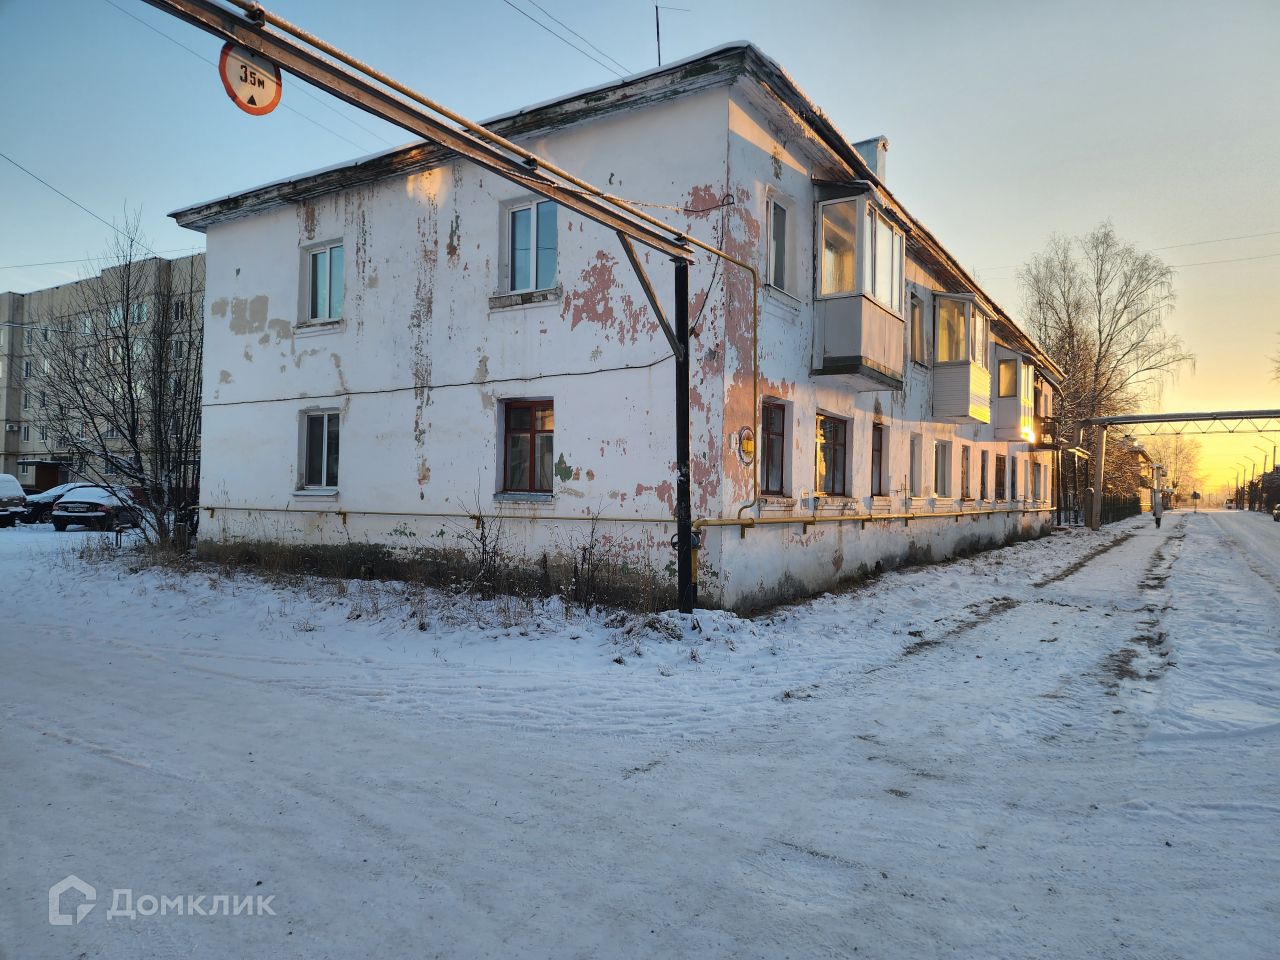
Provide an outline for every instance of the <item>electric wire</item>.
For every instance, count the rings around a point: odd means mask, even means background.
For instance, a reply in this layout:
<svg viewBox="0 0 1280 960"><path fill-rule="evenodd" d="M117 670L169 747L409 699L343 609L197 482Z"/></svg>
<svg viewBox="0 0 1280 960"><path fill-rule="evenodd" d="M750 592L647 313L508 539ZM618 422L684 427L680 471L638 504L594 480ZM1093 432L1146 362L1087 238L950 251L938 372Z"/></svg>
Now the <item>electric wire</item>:
<svg viewBox="0 0 1280 960"><path fill-rule="evenodd" d="M107 256L90 257L21 264L0 265L0 270L16 269L82 263L107 261L113 259ZM185 248L173 248L157 252L161 254L186 253L197 253L204 252L204 247L189 247Z"/></svg>
<svg viewBox="0 0 1280 960"><path fill-rule="evenodd" d="M110 6L209 65L217 69L217 64L202 54L120 6L112 0L102 0ZM372 130L345 114L304 87L297 87L304 94L336 115L388 146L396 146L392 140ZM282 103L281 107L332 134L359 150L366 150L368 146L359 143L288 104Z"/></svg>
<svg viewBox="0 0 1280 960"><path fill-rule="evenodd" d="M625 78L626 74L619 71L578 46L518 6L510 0L501 1L538 26L578 52L587 57L619 78Z"/></svg>
<svg viewBox="0 0 1280 960"><path fill-rule="evenodd" d="M127 234L115 225L109 222L24 166L6 154L0 151L0 157L7 161L17 168L113 231L131 242L136 243L153 256L159 258L159 254L138 238Z"/></svg>
<svg viewBox="0 0 1280 960"><path fill-rule="evenodd" d="M616 65L628 74L634 73L631 69L602 50L567 24L557 18L534 0L527 0L530 4L556 23L563 27L594 50Z"/></svg>
<svg viewBox="0 0 1280 960"><path fill-rule="evenodd" d="M675 357L669 353L648 363L616 366L589 370L546 373L517 377L506 377L433 384L424 384L373 389L340 391L326 394L309 394L305 397L292 396L208 402L201 405L206 408L256 405L261 404L296 402L300 400L333 399L361 396L384 395L416 391L432 391L463 387L473 387L507 383L525 383L544 379L582 377L608 373L651 369Z"/></svg>

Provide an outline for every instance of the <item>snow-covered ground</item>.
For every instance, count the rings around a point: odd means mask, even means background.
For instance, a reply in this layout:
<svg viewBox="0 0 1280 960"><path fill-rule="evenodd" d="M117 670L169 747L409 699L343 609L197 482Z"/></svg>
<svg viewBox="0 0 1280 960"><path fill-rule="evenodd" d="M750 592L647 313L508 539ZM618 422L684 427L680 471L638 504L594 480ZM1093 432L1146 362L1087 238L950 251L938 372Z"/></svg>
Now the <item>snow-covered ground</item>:
<svg viewBox="0 0 1280 960"><path fill-rule="evenodd" d="M462 601L385 584L279 583L204 568L182 577L120 560L88 563L73 552L94 534L21 527L0 533L0 958L484 957L1273 958L1280 949L1280 525L1257 513L1171 514L1159 531L1140 518L1092 534L1077 531L948 564L912 569L750 621L708 611L691 620L585 617L560 605ZM157 897L272 896L273 915L110 915L114 888ZM49 925L48 887L70 874L96 887L95 907L79 924ZM67 892L63 912L85 901Z"/></svg>

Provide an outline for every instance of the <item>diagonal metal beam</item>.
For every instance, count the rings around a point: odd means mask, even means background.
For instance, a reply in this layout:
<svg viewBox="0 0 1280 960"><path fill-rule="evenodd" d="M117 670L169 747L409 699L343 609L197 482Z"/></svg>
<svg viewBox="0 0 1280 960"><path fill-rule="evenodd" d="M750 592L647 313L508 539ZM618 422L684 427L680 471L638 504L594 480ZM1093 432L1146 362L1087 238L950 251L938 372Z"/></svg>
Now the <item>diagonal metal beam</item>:
<svg viewBox="0 0 1280 960"><path fill-rule="evenodd" d="M665 315L644 265L640 260L631 239L624 233L619 230L618 237L649 303L670 345L677 360L683 360L684 349Z"/></svg>
<svg viewBox="0 0 1280 960"><path fill-rule="evenodd" d="M615 206L537 172L536 166L518 159L464 131L456 130L390 91L295 42L208 0L143 0L148 3L218 37L250 49L300 79L356 107L372 113L424 139L438 143L475 164L680 262L691 262L693 258L690 248L643 222L628 217Z"/></svg>

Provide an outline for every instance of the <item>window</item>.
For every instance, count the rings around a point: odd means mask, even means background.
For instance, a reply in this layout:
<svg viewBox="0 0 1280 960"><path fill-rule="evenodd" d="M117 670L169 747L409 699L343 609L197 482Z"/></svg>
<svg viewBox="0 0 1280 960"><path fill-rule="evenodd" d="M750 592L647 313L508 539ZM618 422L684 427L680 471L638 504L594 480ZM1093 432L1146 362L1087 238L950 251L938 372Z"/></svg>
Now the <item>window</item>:
<svg viewBox="0 0 1280 960"><path fill-rule="evenodd" d="M39 427L39 440L42 442L47 442L48 438L48 431L46 427Z"/></svg>
<svg viewBox="0 0 1280 960"><path fill-rule="evenodd" d="M104 439L113 440L118 436L116 428L114 425L108 424L105 428L104 435Z"/></svg>
<svg viewBox="0 0 1280 960"><path fill-rule="evenodd" d="M981 452L980 461L979 492L979 499L985 501L989 499L988 479L989 457L989 452L985 450Z"/></svg>
<svg viewBox="0 0 1280 960"><path fill-rule="evenodd" d="M846 420L819 414L817 418L815 480L815 490L829 496L846 496L848 491L846 450L847 426Z"/></svg>
<svg viewBox="0 0 1280 960"><path fill-rule="evenodd" d="M928 339L926 335L924 306L922 300L913 294L910 298L909 308L910 320L911 358L914 362L924 365L928 365Z"/></svg>
<svg viewBox="0 0 1280 960"><path fill-rule="evenodd" d="M879 424L873 424L871 434L871 496L885 496L884 471L885 428Z"/></svg>
<svg viewBox="0 0 1280 960"><path fill-rule="evenodd" d="M88 427L87 422L81 421L79 424L78 439L83 441L88 439Z"/></svg>
<svg viewBox="0 0 1280 960"><path fill-rule="evenodd" d="M793 287L792 271L790 266L791 252L790 236L791 228L791 215L789 205L776 196L769 200L769 224L768 283L779 290L788 291Z"/></svg>
<svg viewBox="0 0 1280 960"><path fill-rule="evenodd" d="M821 272L819 289L820 295L854 294L856 281L856 201L847 200L825 203L821 208Z"/></svg>
<svg viewBox="0 0 1280 960"><path fill-rule="evenodd" d="M509 292L517 292L551 288L555 285L557 260L557 206L553 201L527 202L510 208L507 215L508 249L508 269L507 284Z"/></svg>
<svg viewBox="0 0 1280 960"><path fill-rule="evenodd" d="M552 492L554 456L554 419L553 400L511 400L504 403L504 471L503 491L547 493Z"/></svg>
<svg viewBox="0 0 1280 960"><path fill-rule="evenodd" d="M1018 377L1017 368L1018 364L1015 359L1001 359L998 363L998 397L1003 398L1016 397L1018 392Z"/></svg>
<svg viewBox="0 0 1280 960"><path fill-rule="evenodd" d="M1031 498L1036 501L1040 501L1042 497L1041 489L1042 485L1041 470L1041 465L1037 463L1031 465Z"/></svg>
<svg viewBox="0 0 1280 960"><path fill-rule="evenodd" d="M27 464L19 464L19 474L24 476L29 474L30 470L30 466Z"/></svg>
<svg viewBox="0 0 1280 960"><path fill-rule="evenodd" d="M988 352L988 321L985 315L973 307L972 312L972 335L969 342L969 358L971 362L985 369L989 368Z"/></svg>
<svg viewBox="0 0 1280 960"><path fill-rule="evenodd" d="M30 397L29 393L25 392L22 395L22 399L21 406L24 411L30 409Z"/></svg>
<svg viewBox="0 0 1280 960"><path fill-rule="evenodd" d="M1007 456L998 453L995 457L995 500L1002 501L1007 498L1006 484L1007 462Z"/></svg>
<svg viewBox="0 0 1280 960"><path fill-rule="evenodd" d="M81 323L82 333L86 335L91 335L93 332L93 322L91 314L85 314L80 317Z"/></svg>
<svg viewBox="0 0 1280 960"><path fill-rule="evenodd" d="M762 420L763 460L762 464L763 482L762 494L781 496L784 492L784 474L786 434L785 425L785 408L783 404L766 402L762 406Z"/></svg>
<svg viewBox="0 0 1280 960"><path fill-rule="evenodd" d="M29 359L25 359L23 367L23 375L28 378L33 375L33 362Z"/></svg>
<svg viewBox="0 0 1280 960"><path fill-rule="evenodd" d="M339 412L322 412L305 415L303 486L307 488L331 489L338 487L339 447Z"/></svg>
<svg viewBox="0 0 1280 960"><path fill-rule="evenodd" d="M1014 501L1018 500L1018 461L1015 455L1009 458L1009 487L1010 485L1009 499Z"/></svg>
<svg viewBox="0 0 1280 960"><path fill-rule="evenodd" d="M923 440L921 434L912 434L910 440L910 466L909 489L911 497L922 497L922 466Z"/></svg>
<svg viewBox="0 0 1280 960"><path fill-rule="evenodd" d="M971 464L971 448L967 445L961 446L960 467L960 497L964 500L971 500L970 468Z"/></svg>
<svg viewBox="0 0 1280 960"><path fill-rule="evenodd" d="M966 296L937 296L936 361L940 363L969 361L986 369L989 365L988 354L988 320Z"/></svg>
<svg viewBox="0 0 1280 960"><path fill-rule="evenodd" d="M867 265L866 292L895 314L902 315L904 238L880 212L868 203L866 207L864 241L867 245Z"/></svg>
<svg viewBox="0 0 1280 960"><path fill-rule="evenodd" d="M39 408L43 410L47 408L47 395L46 391L41 390L39 394Z"/></svg>
<svg viewBox="0 0 1280 960"><path fill-rule="evenodd" d="M146 323L149 313L148 308L148 304L144 302L136 302L130 305L130 320L133 325L141 325Z"/></svg>
<svg viewBox="0 0 1280 960"><path fill-rule="evenodd" d="M24 425L22 428L21 439L23 443L30 442L31 438L31 429L29 425Z"/></svg>
<svg viewBox="0 0 1280 960"><path fill-rule="evenodd" d="M185 315L185 304L182 300L177 300L172 303L171 315L174 322L179 323L183 322Z"/></svg>
<svg viewBox="0 0 1280 960"><path fill-rule="evenodd" d="M936 441L934 445L934 463L935 467L934 490L936 496L945 498L951 496L951 443L947 441Z"/></svg>
<svg viewBox="0 0 1280 960"><path fill-rule="evenodd" d="M180 361L185 357L186 351L186 342L179 340L174 340L171 344L171 359L175 361Z"/></svg>
<svg viewBox="0 0 1280 960"><path fill-rule="evenodd" d="M344 284L344 258L343 245L339 243L310 251L308 255L309 267L309 280L308 319L314 321L337 320L343 318Z"/></svg>
<svg viewBox="0 0 1280 960"><path fill-rule="evenodd" d="M938 362L954 362L964 360L966 355L965 318L965 304L960 301L940 297L937 301L938 309L936 358Z"/></svg>

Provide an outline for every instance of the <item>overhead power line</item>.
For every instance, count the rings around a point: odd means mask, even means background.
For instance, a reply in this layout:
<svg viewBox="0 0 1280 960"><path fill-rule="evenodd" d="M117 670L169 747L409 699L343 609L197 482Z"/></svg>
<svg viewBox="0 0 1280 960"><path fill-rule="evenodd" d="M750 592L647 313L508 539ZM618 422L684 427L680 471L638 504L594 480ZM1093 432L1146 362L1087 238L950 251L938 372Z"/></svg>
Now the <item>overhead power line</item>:
<svg viewBox="0 0 1280 960"><path fill-rule="evenodd" d="M550 19L567 30L594 50L616 65L628 74L632 73L633 71L589 41L567 24L557 18L534 0L527 1Z"/></svg>
<svg viewBox="0 0 1280 960"><path fill-rule="evenodd" d="M1266 237L1280 235L1280 230L1276 230L1252 234L1206 240L1195 241L1170 245L1161 247L1149 248L1151 251L1155 251L1208 244Z"/></svg>
<svg viewBox="0 0 1280 960"><path fill-rule="evenodd" d="M95 262L112 259L110 257L98 256L91 257L8 265L0 265L0 270L18 269L91 262ZM204 252L202 247L187 247L185 248L174 248L157 252L160 254Z"/></svg>
<svg viewBox="0 0 1280 960"><path fill-rule="evenodd" d="M120 6L112 0L103 0L110 6L207 64L217 69L217 64L202 54ZM396 146L392 140L374 131L348 116L306 88L299 86L299 91L332 112L388 146ZM282 108L296 115L339 138L359 150L366 150L368 146L359 143L308 115L287 104L281 104Z"/></svg>
<svg viewBox="0 0 1280 960"><path fill-rule="evenodd" d="M4 153L0 151L0 158L4 159L34 179L119 235L139 245L153 256L159 257L159 254L135 236L131 237L115 225L109 222L36 174L32 171Z"/></svg>
<svg viewBox="0 0 1280 960"><path fill-rule="evenodd" d="M510 0L501 0L508 6L553 36L583 55L620 78L624 78L626 75L577 45L520 7Z"/></svg>
<svg viewBox="0 0 1280 960"><path fill-rule="evenodd" d="M1280 236L1280 230L1271 230L1252 234L1193 241L1150 248L1145 252L1151 252L1242 240L1262 238L1273 236ZM1216 263L1228 263L1270 258L1280 254L1267 254L1262 256L1231 258L1170 266L1195 266ZM1005 265L975 268L981 271L996 271L1020 268L1023 264Z"/></svg>

